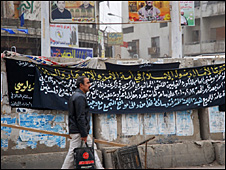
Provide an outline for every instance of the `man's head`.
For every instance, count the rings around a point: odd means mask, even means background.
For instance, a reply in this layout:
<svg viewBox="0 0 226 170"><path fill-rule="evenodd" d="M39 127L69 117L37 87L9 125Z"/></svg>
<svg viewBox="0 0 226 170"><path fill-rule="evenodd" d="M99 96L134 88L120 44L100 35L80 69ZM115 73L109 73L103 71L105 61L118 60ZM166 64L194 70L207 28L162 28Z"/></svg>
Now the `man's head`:
<svg viewBox="0 0 226 170"><path fill-rule="evenodd" d="M184 15L184 11L182 9L181 11L181 15L183 16Z"/></svg>
<svg viewBox="0 0 226 170"><path fill-rule="evenodd" d="M83 1L84 7L87 8L88 7L90 2L88 1Z"/></svg>
<svg viewBox="0 0 226 170"><path fill-rule="evenodd" d="M88 92L91 85L89 79L88 78L84 76L81 76L77 78L77 80L76 84L77 88L79 88L85 93L87 93Z"/></svg>
<svg viewBox="0 0 226 170"><path fill-rule="evenodd" d="M151 6L153 6L153 1L145 1L146 3L146 5Z"/></svg>
<svg viewBox="0 0 226 170"><path fill-rule="evenodd" d="M65 1L57 1L57 6L60 12L63 12L65 8Z"/></svg>

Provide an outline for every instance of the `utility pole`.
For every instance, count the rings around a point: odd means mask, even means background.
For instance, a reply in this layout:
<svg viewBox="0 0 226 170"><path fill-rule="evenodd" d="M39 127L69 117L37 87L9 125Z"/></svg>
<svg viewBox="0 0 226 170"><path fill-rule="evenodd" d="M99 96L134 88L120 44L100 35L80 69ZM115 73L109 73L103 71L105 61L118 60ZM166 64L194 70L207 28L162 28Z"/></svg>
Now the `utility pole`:
<svg viewBox="0 0 226 170"><path fill-rule="evenodd" d="M181 18L180 9L180 1L171 1L172 5L171 16L171 44L172 58L182 58L182 31L180 19Z"/></svg>
<svg viewBox="0 0 226 170"><path fill-rule="evenodd" d="M49 5L51 1L41 1L41 56L50 57L51 53L50 52L50 33L49 16L49 9L50 11Z"/></svg>

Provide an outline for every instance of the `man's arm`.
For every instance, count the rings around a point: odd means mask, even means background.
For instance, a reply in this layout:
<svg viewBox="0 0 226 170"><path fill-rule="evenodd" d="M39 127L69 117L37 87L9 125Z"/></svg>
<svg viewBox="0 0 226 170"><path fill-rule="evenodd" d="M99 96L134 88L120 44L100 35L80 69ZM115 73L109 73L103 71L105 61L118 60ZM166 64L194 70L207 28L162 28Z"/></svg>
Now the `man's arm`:
<svg viewBox="0 0 226 170"><path fill-rule="evenodd" d="M85 139L86 137L87 139L88 134L87 133L87 128L85 116L86 116L85 113L85 97L83 96L79 96L74 102L75 106L74 104L75 108L76 114L78 126L79 132L80 130L81 138Z"/></svg>

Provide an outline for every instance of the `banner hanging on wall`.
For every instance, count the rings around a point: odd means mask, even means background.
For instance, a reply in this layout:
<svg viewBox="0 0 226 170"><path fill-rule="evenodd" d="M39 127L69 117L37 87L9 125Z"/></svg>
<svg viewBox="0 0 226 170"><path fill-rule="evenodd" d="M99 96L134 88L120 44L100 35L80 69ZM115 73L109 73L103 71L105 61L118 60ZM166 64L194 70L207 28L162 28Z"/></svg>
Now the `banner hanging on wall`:
<svg viewBox="0 0 226 170"><path fill-rule="evenodd" d="M107 113L111 114L134 113L156 113L184 110L188 110L219 105L225 104L225 64L218 64L199 67L176 69L172 69L157 71L117 71L88 69L71 69L67 68L43 66L39 65L36 68L35 87L33 101L33 106L37 108L45 108L57 110L67 110L68 108L67 103L69 98L75 90L76 80L78 76L84 75L90 79L92 83L90 90L87 94L87 99L92 113Z"/></svg>
<svg viewBox="0 0 226 170"><path fill-rule="evenodd" d="M58 22L66 23L64 22L81 23L95 23L95 2L97 1L50 1L50 20L52 23L56 22L60 23Z"/></svg>
<svg viewBox="0 0 226 170"><path fill-rule="evenodd" d="M9 102L10 106L17 107L19 107L32 108L33 96L34 89L35 75L35 64L24 61L9 59L5 59L6 61L6 67L8 86Z"/></svg>
<svg viewBox="0 0 226 170"><path fill-rule="evenodd" d="M180 1L181 19L181 25L184 26L195 26L195 14L194 1Z"/></svg>
<svg viewBox="0 0 226 170"><path fill-rule="evenodd" d="M93 49L91 48L69 48L55 47L51 47L51 57L55 57L72 58L77 58L84 59L89 58L87 57L93 58Z"/></svg>
<svg viewBox="0 0 226 170"><path fill-rule="evenodd" d="M171 21L170 12L170 1L128 1L129 15L129 21L141 22L145 21L154 22L161 22L165 21L167 22Z"/></svg>
<svg viewBox="0 0 226 170"><path fill-rule="evenodd" d="M53 47L77 47L79 46L78 31L78 25L76 24L50 24L50 46Z"/></svg>

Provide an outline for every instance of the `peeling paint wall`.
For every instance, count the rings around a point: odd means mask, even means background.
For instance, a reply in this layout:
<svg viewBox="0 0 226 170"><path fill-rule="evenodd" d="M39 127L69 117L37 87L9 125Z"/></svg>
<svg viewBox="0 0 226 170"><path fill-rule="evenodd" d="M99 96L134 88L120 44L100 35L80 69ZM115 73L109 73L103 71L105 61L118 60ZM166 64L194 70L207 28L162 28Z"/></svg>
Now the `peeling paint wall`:
<svg viewBox="0 0 226 170"><path fill-rule="evenodd" d="M144 140L150 136L156 136L156 143L163 142L165 143L174 141L187 140L200 140L200 136L197 110L186 110L188 111L168 112L163 113L143 114L131 114L113 115L101 114L95 115L99 118L94 122L96 129L98 129L98 134L96 130L95 136L100 139L111 141L116 141L120 143L125 143L130 142L130 144L136 144Z"/></svg>
<svg viewBox="0 0 226 170"><path fill-rule="evenodd" d="M91 124L90 134L94 134L95 138L122 143L133 144L137 144L152 136L157 137L150 143L171 143L182 140L200 140L200 129L206 129L208 134L208 139L221 139L225 132L225 112L219 112L218 107L216 108L205 108L198 116L198 110L191 110L166 113L142 114L93 114L90 122ZM20 108L12 108L9 106L8 95L8 90L5 63L4 59L1 57L1 100L1 123L14 124L18 125L68 134L68 113L62 111L36 110ZM13 128L1 127L1 150L4 155L26 154L31 153L60 152L68 150L69 140L65 138L28 131L24 131ZM199 59L195 60L188 58L190 59L162 59L163 64L165 61L166 63L178 61L182 63L180 67L189 67L210 64L214 61L216 63L221 63L225 62L224 59L219 58L211 59ZM206 118L203 126L200 127L200 114ZM71 60L57 58L56 62L67 62ZM103 60L102 62L98 61L98 67L105 67ZM113 63L117 62L109 59ZM217 134L217 136L213 136L213 134Z"/></svg>
<svg viewBox="0 0 226 170"><path fill-rule="evenodd" d="M26 127L55 132L62 133L64 134L68 132L67 120L67 116L63 114L59 114L55 115L51 114L39 114L35 112L30 112L29 109L19 109L18 107L18 114L16 114L16 117L12 117L12 115L2 115L1 118L1 123L12 124L21 126ZM10 149L26 149L29 147L32 149L36 148L38 143L46 145L47 147L51 147L55 145L59 147L60 148L65 148L66 146L66 138L64 137L51 135L40 133L24 130L17 130L17 134L13 134L11 130L16 130L15 129L7 127L2 127L1 125L1 130L2 134L1 139L1 147L4 151L8 149L8 139L10 139L16 143L16 145L12 148Z"/></svg>

